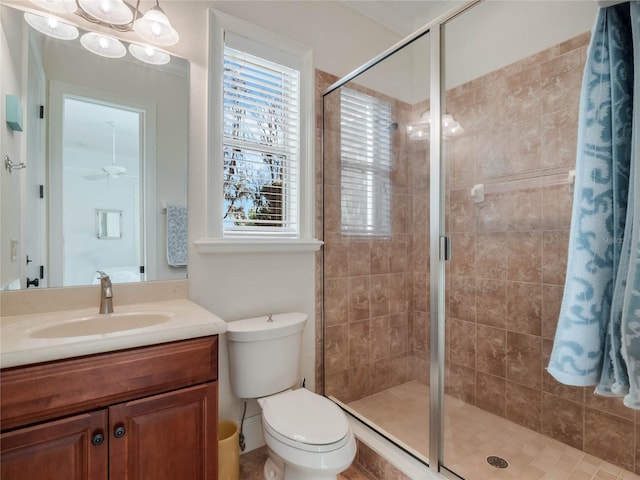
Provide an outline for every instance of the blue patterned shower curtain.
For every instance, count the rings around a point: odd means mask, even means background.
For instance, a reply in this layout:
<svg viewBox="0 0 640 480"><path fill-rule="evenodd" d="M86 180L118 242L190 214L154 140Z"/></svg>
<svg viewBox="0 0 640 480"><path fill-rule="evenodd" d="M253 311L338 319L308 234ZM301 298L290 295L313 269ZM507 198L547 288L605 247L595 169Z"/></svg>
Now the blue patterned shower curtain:
<svg viewBox="0 0 640 480"><path fill-rule="evenodd" d="M584 74L581 96L575 185L566 280L559 320L548 370L553 377L564 384L579 386L596 385L596 393L608 396L624 396L624 402L628 407L640 409L640 164L640 21L640 0L600 9L593 31Z"/></svg>

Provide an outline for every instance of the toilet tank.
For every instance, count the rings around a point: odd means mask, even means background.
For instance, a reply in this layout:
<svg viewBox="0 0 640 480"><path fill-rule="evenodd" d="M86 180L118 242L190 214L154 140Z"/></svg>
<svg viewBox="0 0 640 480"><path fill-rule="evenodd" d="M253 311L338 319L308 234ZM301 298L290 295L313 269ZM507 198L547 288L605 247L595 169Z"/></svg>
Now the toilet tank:
<svg viewBox="0 0 640 480"><path fill-rule="evenodd" d="M295 312L252 318L230 322L226 333L228 349L231 387L235 396L242 398L257 398L267 396L288 389L296 383L299 373L299 362L302 343L302 335L307 315Z"/></svg>

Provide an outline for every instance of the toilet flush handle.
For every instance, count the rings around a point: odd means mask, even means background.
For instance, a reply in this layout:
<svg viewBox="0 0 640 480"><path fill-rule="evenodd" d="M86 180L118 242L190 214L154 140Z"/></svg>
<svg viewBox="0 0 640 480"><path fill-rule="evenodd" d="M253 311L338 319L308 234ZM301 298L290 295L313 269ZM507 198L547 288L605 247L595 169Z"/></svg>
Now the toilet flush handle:
<svg viewBox="0 0 640 480"><path fill-rule="evenodd" d="M272 314L270 314L269 313L267 322L273 322Z"/></svg>

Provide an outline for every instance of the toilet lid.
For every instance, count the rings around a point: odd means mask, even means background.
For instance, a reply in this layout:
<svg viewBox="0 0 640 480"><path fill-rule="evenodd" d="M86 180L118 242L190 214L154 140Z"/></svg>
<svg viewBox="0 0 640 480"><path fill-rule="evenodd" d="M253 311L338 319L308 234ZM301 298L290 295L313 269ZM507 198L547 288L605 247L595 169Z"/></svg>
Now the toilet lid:
<svg viewBox="0 0 640 480"><path fill-rule="evenodd" d="M347 436L349 429L348 421L344 413L336 404L324 397L311 392L303 388L287 391L264 399L263 405L263 418L273 430L285 437L297 442L315 445L321 445L332 444Z"/></svg>

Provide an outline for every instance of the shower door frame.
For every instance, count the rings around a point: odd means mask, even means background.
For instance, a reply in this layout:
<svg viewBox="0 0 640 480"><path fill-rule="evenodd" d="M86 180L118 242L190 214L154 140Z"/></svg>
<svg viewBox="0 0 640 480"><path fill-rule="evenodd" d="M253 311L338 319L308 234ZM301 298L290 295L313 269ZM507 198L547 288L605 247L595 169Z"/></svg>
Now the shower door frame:
<svg viewBox="0 0 640 480"><path fill-rule="evenodd" d="M445 364L445 264L451 258L450 241L446 234L445 212L446 206L445 188L446 182L442 150L441 119L444 112L445 85L444 70L444 32L446 23L485 0L471 0L435 19L328 87L322 94L323 98L424 35L429 34L430 66L430 194L429 198L430 220L429 234L430 244L430 322L430 347L429 442L428 467L430 471L445 478L458 479L461 478L444 465L444 394ZM323 295L322 314L322 346L323 358L325 353L325 304ZM322 378L322 388L324 393L326 362L323 361Z"/></svg>

